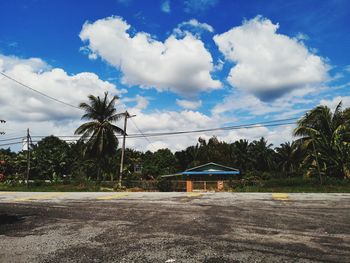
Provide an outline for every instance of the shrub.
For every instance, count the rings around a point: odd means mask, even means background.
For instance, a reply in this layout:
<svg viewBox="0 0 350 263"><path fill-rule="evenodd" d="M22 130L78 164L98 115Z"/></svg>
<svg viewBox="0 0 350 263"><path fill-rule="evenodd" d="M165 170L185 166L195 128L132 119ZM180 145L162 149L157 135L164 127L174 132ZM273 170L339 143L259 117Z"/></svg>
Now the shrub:
<svg viewBox="0 0 350 263"><path fill-rule="evenodd" d="M0 182L5 182L6 180L6 176L4 174L0 173Z"/></svg>
<svg viewBox="0 0 350 263"><path fill-rule="evenodd" d="M164 179L159 179L157 182L157 186L159 191L162 192L168 192L172 190L172 186L171 181Z"/></svg>

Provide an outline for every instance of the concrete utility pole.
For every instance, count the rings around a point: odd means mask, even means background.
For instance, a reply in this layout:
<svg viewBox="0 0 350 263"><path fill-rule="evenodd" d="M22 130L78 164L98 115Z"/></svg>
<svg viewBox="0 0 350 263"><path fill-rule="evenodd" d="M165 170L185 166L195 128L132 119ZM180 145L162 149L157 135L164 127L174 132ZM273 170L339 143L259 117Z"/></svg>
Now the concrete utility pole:
<svg viewBox="0 0 350 263"><path fill-rule="evenodd" d="M27 146L27 164L26 181L26 185L28 186L29 177L30 171L30 138L29 127L27 130L27 136L26 140Z"/></svg>
<svg viewBox="0 0 350 263"><path fill-rule="evenodd" d="M0 123L6 123L6 121L1 119L0 118ZM6 132L0 131L0 135L4 135L5 133Z"/></svg>
<svg viewBox="0 0 350 263"><path fill-rule="evenodd" d="M314 139L315 141L314 136L312 136L312 140L313 150L315 155L317 168L319 176L321 186L323 183L323 181L320 169L318 158L318 153L316 151L314 141Z"/></svg>
<svg viewBox="0 0 350 263"><path fill-rule="evenodd" d="M125 146L126 139L127 119L130 118L137 116L135 115L131 115L127 112L129 111L125 111L124 116L124 130L122 146L121 156L120 167L119 175L118 186L121 187L122 183L123 169L124 164Z"/></svg>

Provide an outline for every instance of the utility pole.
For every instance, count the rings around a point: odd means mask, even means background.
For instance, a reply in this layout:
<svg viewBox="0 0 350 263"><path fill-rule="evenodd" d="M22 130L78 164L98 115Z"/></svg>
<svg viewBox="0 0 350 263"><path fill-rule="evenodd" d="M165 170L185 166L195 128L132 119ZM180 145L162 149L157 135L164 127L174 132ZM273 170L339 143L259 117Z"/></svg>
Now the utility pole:
<svg viewBox="0 0 350 263"><path fill-rule="evenodd" d="M26 140L27 146L27 165L26 182L27 187L28 185L30 170L30 138L29 127L27 130L27 136Z"/></svg>
<svg viewBox="0 0 350 263"><path fill-rule="evenodd" d="M122 146L121 153L120 169L119 174L118 186L121 187L122 183L123 172L124 164L125 146L126 139L127 119L130 118L137 116L135 115L131 115L127 112L129 111L125 111L124 116L124 130Z"/></svg>
<svg viewBox="0 0 350 263"><path fill-rule="evenodd" d="M314 136L312 136L312 141L313 149L315 156L317 168L319 176L321 186L323 183L323 181L321 173L318 159L318 155L315 148L314 139L315 141Z"/></svg>
<svg viewBox="0 0 350 263"><path fill-rule="evenodd" d="M6 123L6 121L1 119L0 118L0 123ZM0 131L0 135L4 135L5 133L6 132Z"/></svg>

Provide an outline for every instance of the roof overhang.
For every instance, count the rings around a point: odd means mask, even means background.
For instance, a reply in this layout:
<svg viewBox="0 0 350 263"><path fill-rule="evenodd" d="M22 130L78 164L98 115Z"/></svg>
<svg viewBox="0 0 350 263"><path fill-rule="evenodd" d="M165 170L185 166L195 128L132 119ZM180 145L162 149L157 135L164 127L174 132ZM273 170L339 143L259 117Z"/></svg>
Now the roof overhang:
<svg viewBox="0 0 350 263"><path fill-rule="evenodd" d="M192 171L186 171L179 174L186 175L221 175L219 174L226 175L235 175L239 174L239 171L196 171L198 172Z"/></svg>

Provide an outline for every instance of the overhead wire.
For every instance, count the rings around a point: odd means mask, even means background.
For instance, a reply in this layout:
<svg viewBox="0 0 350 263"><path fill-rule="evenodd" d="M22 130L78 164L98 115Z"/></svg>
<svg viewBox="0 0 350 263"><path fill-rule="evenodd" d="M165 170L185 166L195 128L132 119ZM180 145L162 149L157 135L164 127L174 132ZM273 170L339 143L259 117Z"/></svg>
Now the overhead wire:
<svg viewBox="0 0 350 263"><path fill-rule="evenodd" d="M285 125L294 124L294 122L282 123L280 122L284 122L298 119L297 117L293 118L280 119L262 122L256 123L238 125L205 129L192 130L182 131L168 132L148 133L143 133L136 123L131 118L131 121L139 132L139 134L129 134L127 138L144 138L154 147L152 143L149 138L152 137L166 136L186 134L205 132L217 131L224 130L246 129L250 128L267 127ZM4 73L0 71L1 75L34 92L54 101L76 109L83 110L76 106L53 97L35 89L23 83ZM0 142L10 141L23 138L24 137L17 137L13 138L0 139ZM79 136L73 135L74 136L68 135L65 135L56 137L61 137L72 138ZM0 146L16 144L17 143L10 143L1 145ZM127 110L124 104L120 104L116 106L123 106ZM36 135L31 137L47 137L45 136L40 136ZM120 138L122 136L116 136Z"/></svg>
<svg viewBox="0 0 350 263"><path fill-rule="evenodd" d="M148 137L144 136L144 134L133 119L131 118L130 117L131 122L142 136L142 137L146 139L149 144L150 144L153 149L157 149L156 148L153 144ZM127 109L125 105L124 104L120 104L116 106L122 106L125 110L126 112L127 110ZM130 138L129 135L128 138Z"/></svg>
<svg viewBox="0 0 350 263"><path fill-rule="evenodd" d="M77 106L74 105L63 101L46 94L31 87L19 81L4 73L0 71L0 74L5 77L15 82L23 87L24 87L38 94L54 101L76 109L83 110Z"/></svg>
<svg viewBox="0 0 350 263"><path fill-rule="evenodd" d="M51 96L47 94L37 90L23 83L8 75L3 72L0 71L0 74L5 77L28 89L32 91L56 102L59 103L63 104L67 106L72 107L76 109L82 110L82 109L76 106L58 99ZM136 122L134 122L131 118L131 121L139 132L141 133L139 134L143 134L143 133L139 127L137 126ZM153 147L152 142L146 137L144 137Z"/></svg>
<svg viewBox="0 0 350 263"><path fill-rule="evenodd" d="M246 125L242 125L225 127L209 129L196 130L186 131L168 132L160 133L138 134L134 134L127 137L130 139L135 139L145 137L160 137L165 136L182 135L201 132L220 131L233 130L258 128L267 127L281 126L295 124L295 122L286 122L282 123L272 123L264 125L262 123L258 123ZM73 135L59 135L55 136L57 137L64 141L69 142L74 142L79 141L79 136ZM49 136L51 135L49 135L43 136L45 135L33 135L30 137L37 138L39 139L36 139L31 142L34 143L40 142L39 138L42 138ZM11 142L3 144L0 144L0 147L3 146L13 145L23 143L22 141L17 141L19 142ZM24 137L19 137L16 139L23 139L26 137L22 136ZM74 137L78 137L75 140ZM17 138L12 138L13 140ZM61 139L63 138L68 138L66 139Z"/></svg>

